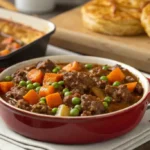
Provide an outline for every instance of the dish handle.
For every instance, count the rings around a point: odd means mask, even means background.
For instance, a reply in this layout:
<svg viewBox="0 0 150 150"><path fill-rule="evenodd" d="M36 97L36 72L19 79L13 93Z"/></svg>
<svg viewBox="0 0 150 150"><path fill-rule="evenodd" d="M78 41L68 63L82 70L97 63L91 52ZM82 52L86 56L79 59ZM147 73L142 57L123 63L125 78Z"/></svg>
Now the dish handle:
<svg viewBox="0 0 150 150"><path fill-rule="evenodd" d="M6 68L0 68L0 72L1 72Z"/></svg>
<svg viewBox="0 0 150 150"><path fill-rule="evenodd" d="M148 104L147 109L150 109L150 90L149 92L146 99L148 100ZM149 82L150 84L150 78L147 78Z"/></svg>

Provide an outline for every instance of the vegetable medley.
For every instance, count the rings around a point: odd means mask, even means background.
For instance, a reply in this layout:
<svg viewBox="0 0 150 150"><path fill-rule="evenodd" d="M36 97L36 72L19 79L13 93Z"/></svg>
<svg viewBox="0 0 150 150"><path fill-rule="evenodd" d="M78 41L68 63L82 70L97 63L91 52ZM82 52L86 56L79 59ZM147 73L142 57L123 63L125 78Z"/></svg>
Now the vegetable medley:
<svg viewBox="0 0 150 150"><path fill-rule="evenodd" d="M127 70L118 65L111 67L107 65L89 64L90 63L85 64L75 61L71 63L67 64L56 64L50 60L45 60L33 65L17 70L14 74L6 76L0 83L0 89L1 97L5 99L9 103L14 106L24 110L29 111L36 113L43 114L61 116L86 116L97 115L105 113L109 113L115 111L125 108L135 103L140 100L143 94L143 89L141 84L139 83L138 78L131 73Z"/></svg>
<svg viewBox="0 0 150 150"><path fill-rule="evenodd" d="M3 33L0 33L0 56L4 56L7 55L23 46L24 45L23 42L22 42L19 40L14 39L12 36L7 35Z"/></svg>

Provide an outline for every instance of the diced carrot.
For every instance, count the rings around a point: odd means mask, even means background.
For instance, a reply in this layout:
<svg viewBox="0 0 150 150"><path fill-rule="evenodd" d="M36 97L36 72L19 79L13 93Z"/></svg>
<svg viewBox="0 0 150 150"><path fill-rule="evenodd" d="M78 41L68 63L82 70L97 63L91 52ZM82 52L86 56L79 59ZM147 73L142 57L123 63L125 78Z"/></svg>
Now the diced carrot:
<svg viewBox="0 0 150 150"><path fill-rule="evenodd" d="M14 40L14 38L12 37L7 37L9 38L5 38L2 42L2 44L9 44L13 42Z"/></svg>
<svg viewBox="0 0 150 150"><path fill-rule="evenodd" d="M82 68L79 62L74 61L74 62L71 63L63 67L62 69L69 72L70 71L80 71Z"/></svg>
<svg viewBox="0 0 150 150"><path fill-rule="evenodd" d="M44 75L42 71L38 69L33 69L29 71L27 75L27 77L30 81L35 82L42 83L43 77Z"/></svg>
<svg viewBox="0 0 150 150"><path fill-rule="evenodd" d="M16 50L20 48L21 46L21 45L15 42L15 44L14 42L11 46L13 50Z"/></svg>
<svg viewBox="0 0 150 150"><path fill-rule="evenodd" d="M44 97L55 92L55 88L52 86L44 85L46 86L42 86L40 89L39 94L41 97Z"/></svg>
<svg viewBox="0 0 150 150"><path fill-rule="evenodd" d="M3 94L4 93L8 92L11 88L12 86L13 88L14 84L13 82L0 82L0 90Z"/></svg>
<svg viewBox="0 0 150 150"><path fill-rule="evenodd" d="M53 82L57 82L63 79L63 75L61 74L49 73L45 73L43 81L43 85L48 85Z"/></svg>
<svg viewBox="0 0 150 150"><path fill-rule="evenodd" d="M40 97L39 96L34 90L30 90L30 92L29 90L27 94L23 96L24 100L25 100L30 104L32 105L38 103Z"/></svg>
<svg viewBox="0 0 150 150"><path fill-rule="evenodd" d="M46 97L46 101L48 105L48 106L52 108L57 107L63 103L62 99L59 93L53 93L55 94L51 94L47 96Z"/></svg>
<svg viewBox="0 0 150 150"><path fill-rule="evenodd" d="M6 49L1 51L0 52L0 56L4 56L9 54L10 52L10 50Z"/></svg>
<svg viewBox="0 0 150 150"><path fill-rule="evenodd" d="M133 92L137 84L137 82L130 82L132 83L128 83L126 84L129 91Z"/></svg>
<svg viewBox="0 0 150 150"><path fill-rule="evenodd" d="M115 68L112 72L111 71L107 77L110 83L111 82L112 83L116 81L120 81L124 80L125 76L123 72L122 72L120 68L116 67L118 68Z"/></svg>

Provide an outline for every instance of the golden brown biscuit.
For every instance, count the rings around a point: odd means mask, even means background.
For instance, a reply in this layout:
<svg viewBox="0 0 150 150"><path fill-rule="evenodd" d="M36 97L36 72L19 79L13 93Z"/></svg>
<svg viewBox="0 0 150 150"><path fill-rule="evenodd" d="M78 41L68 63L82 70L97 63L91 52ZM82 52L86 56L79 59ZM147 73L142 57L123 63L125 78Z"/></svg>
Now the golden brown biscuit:
<svg viewBox="0 0 150 150"><path fill-rule="evenodd" d="M143 33L144 31L140 21L138 18L134 17L128 13L119 9L117 9L117 7L116 3L112 0L93 0L89 2L82 7L82 16L84 24L87 28L92 30L92 31L104 33L105 34L122 36L131 35L137 35Z"/></svg>
<svg viewBox="0 0 150 150"><path fill-rule="evenodd" d="M137 9L141 9L147 4L150 2L150 0L115 0L115 1L119 6L128 8Z"/></svg>
<svg viewBox="0 0 150 150"><path fill-rule="evenodd" d="M142 8L143 10L143 7L149 3L150 3L150 0L114 0L116 4L118 9L127 13L138 19L140 19Z"/></svg>
<svg viewBox="0 0 150 150"><path fill-rule="evenodd" d="M15 11L17 11L16 7L11 3L5 0L0 0L0 7L10 10Z"/></svg>
<svg viewBox="0 0 150 150"><path fill-rule="evenodd" d="M150 4L149 4L145 7L144 8L142 11L141 18L141 22L145 30L149 37L150 37Z"/></svg>

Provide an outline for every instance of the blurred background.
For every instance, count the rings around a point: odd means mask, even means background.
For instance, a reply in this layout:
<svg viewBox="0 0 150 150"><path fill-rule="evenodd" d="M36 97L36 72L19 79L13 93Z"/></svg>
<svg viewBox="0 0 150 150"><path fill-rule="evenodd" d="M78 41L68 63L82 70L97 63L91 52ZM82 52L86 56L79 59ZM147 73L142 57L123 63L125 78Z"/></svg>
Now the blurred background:
<svg viewBox="0 0 150 150"><path fill-rule="evenodd" d="M89 0L0 0L0 6L5 8L7 9L11 9L11 7L9 7L9 5L11 6L12 3L12 7L14 6L17 10L18 11L28 14L37 15L40 17L45 18L43 19L48 19L57 15L61 13L71 9L80 5L88 1ZM4 2L5 4L2 3Z"/></svg>

